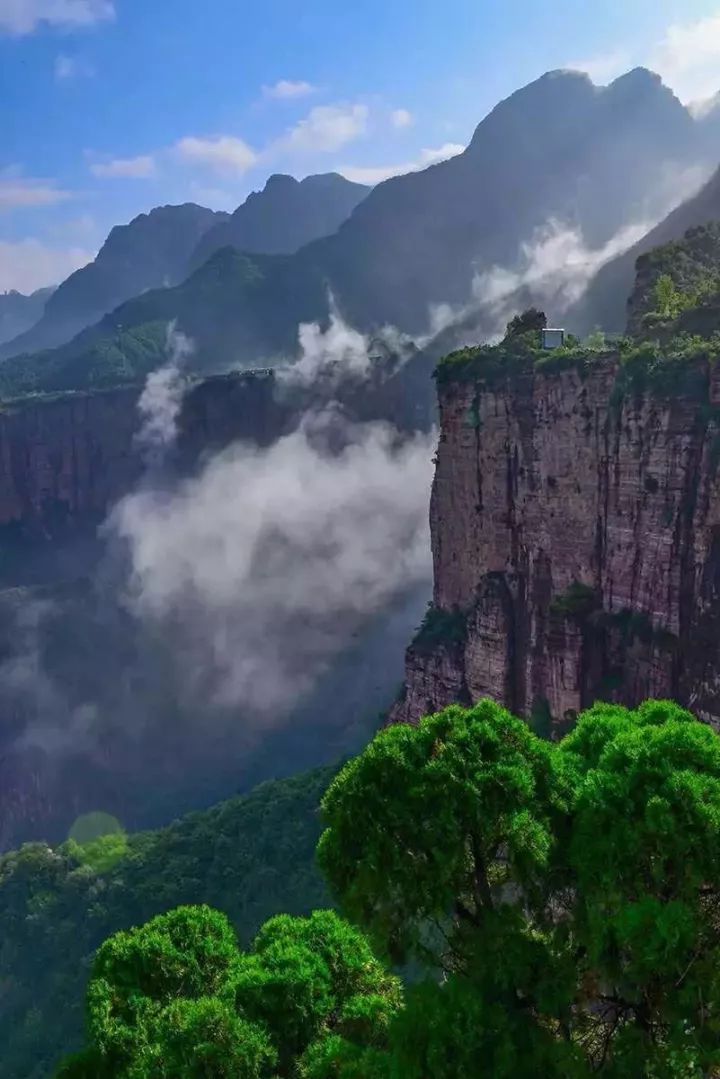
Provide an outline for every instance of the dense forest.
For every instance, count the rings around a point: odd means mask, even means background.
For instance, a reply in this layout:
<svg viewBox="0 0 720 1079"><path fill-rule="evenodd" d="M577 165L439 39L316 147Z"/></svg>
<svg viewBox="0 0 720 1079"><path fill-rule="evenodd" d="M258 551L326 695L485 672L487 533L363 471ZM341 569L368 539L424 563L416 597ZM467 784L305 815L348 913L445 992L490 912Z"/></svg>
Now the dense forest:
<svg viewBox="0 0 720 1079"><path fill-rule="evenodd" d="M49 1073L62 1051L74 1049L81 1040L84 984L95 948L111 933L135 925L178 904L209 903L229 916L241 940L247 943L263 921L277 912L303 913L328 902L328 893L314 865L313 851L320 831L319 801L332 773L321 770L287 780L265 783L249 795L226 802L209 811L193 814L162 830L130 836L121 846L113 835L85 850L70 842L55 849L36 842L0 857L0 982L3 987L0 1075L41 1079Z"/></svg>
<svg viewBox="0 0 720 1079"><path fill-rule="evenodd" d="M167 1077L347 1079L450 1079L608 1076L662 1079L717 1074L720 935L720 736L670 701L648 701L635 710L599 703L581 715L574 730L556 743L547 742L494 702L484 699L468 711L456 705L413 725L388 726L333 779L321 802L325 826L317 858L348 922L331 911L271 918L243 952L226 916L206 906L184 906L106 940L93 960L86 996L86 1048L62 1062L57 1079ZM413 961L417 975L405 991L390 967ZM310 890L295 900L314 902Z"/></svg>

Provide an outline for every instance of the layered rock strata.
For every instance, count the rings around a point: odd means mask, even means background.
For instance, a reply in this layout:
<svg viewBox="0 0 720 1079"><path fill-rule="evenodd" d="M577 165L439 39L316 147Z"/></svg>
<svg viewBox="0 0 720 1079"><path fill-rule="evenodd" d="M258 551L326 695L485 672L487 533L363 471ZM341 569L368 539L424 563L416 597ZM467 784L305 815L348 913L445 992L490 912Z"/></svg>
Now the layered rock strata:
<svg viewBox="0 0 720 1079"><path fill-rule="evenodd" d="M441 430L430 510L435 579L433 608L407 654L406 685L390 719L411 722L452 702L470 703L487 695L519 713L557 730L598 697L633 704L649 696L677 698L711 723L720 725L720 380L712 364L699 358L681 379L687 390L664 398L652 387L619 393L619 357L606 353L588 367L544 372L530 365L506 377L450 377L439 382Z"/></svg>

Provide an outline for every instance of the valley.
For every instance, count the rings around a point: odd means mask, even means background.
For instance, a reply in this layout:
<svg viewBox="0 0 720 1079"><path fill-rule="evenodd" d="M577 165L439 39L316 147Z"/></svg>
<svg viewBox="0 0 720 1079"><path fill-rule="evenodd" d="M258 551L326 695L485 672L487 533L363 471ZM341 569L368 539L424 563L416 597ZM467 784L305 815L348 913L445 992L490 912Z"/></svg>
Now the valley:
<svg viewBox="0 0 720 1079"><path fill-rule="evenodd" d="M547 71L485 107L467 100L438 149L418 143L406 166L341 165L347 144L383 139L418 141L411 110L373 96L329 102L324 80L279 79L261 84L245 112L249 138L170 125L149 150L140 137L157 119L153 107L137 121L137 156L82 148L87 190L0 166L0 212L8 208L7 251L35 251L35 240L17 240L10 215L30 208L48 221L42 258L73 269L24 292L0 293L0 1079L614 1079L720 1075L715 1030L720 952L720 98L693 102L644 65L605 78L568 66ZM80 32L66 12L12 25L19 51L30 35ZM83 25L116 34L122 4L80 4ZM56 58L55 79L102 79L65 54ZM475 108L464 143L449 141ZM108 232L97 206L118 207Z"/></svg>

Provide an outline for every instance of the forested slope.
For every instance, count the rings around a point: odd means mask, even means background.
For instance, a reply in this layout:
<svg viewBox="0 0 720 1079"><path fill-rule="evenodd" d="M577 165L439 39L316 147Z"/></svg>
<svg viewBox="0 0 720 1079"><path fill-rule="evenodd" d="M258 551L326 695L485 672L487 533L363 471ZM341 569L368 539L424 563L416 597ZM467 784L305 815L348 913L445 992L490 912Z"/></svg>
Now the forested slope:
<svg viewBox="0 0 720 1079"><path fill-rule="evenodd" d="M126 855L104 874L80 863L70 844L54 850L41 843L29 844L0 858L0 1076L4 1079L45 1079L63 1053L81 1041L83 988L93 952L111 931L140 923L155 914L185 903L208 903L227 913L246 943L265 919L277 912L303 913L329 903L325 887L315 867L314 853L319 833L318 802L333 772L322 769L282 781L264 783L248 796L229 800L208 811L190 815L164 829L130 837Z"/></svg>

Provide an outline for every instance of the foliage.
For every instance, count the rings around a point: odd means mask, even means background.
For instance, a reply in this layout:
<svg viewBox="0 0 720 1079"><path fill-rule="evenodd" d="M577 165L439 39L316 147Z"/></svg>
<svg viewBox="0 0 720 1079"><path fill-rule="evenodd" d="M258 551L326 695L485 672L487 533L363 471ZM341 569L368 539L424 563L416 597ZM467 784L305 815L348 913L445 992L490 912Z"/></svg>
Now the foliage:
<svg viewBox="0 0 720 1079"><path fill-rule="evenodd" d="M686 321L685 314L709 306L716 306L720 297L720 229L717 222L711 222L707 225L691 229L679 240L658 246L638 259L636 284L631 299L631 328L643 334L666 328L671 336L684 327L672 324Z"/></svg>
<svg viewBox="0 0 720 1079"><path fill-rule="evenodd" d="M710 1074L720 1063L717 1015L720 993L720 737L672 702L650 701L633 711L616 705L598 705L581 715L574 730L554 746L540 740L499 706L485 700L467 712L455 706L412 727L387 728L334 780L323 802L327 827L319 847L320 861L341 904L393 957L430 959L444 974L411 991L407 1007L390 1029L389 1074L411 1078L551 1076L670 1077Z"/></svg>
<svg viewBox="0 0 720 1079"><path fill-rule="evenodd" d="M551 744L494 702L484 700L468 710L454 706L412 725L387 727L333 779L321 803L326 824L318 849L319 861L344 911L369 937L327 910L302 918L280 915L265 923L246 952L240 952L227 917L206 907L184 907L112 937L97 952L88 989L88 1048L60 1066L60 1079L130 1079L245 1076L260 1079L530 1079L535 1076L584 1079L595 1073L614 1079L673 1079L714 1074L720 1066L720 736L671 701L649 701L634 710L601 703L581 714L573 731ZM427 974L403 996L399 981L373 956L368 940L392 961L425 964Z"/></svg>
<svg viewBox="0 0 720 1079"><path fill-rule="evenodd" d="M547 327L547 318L544 312L532 307L511 319L506 328L506 339L511 337L520 336L529 333L539 333Z"/></svg>
<svg viewBox="0 0 720 1079"><path fill-rule="evenodd" d="M580 618L588 614L598 606L598 599L596 590L591 586L575 580L571 583L566 592L555 597L550 603L550 611L563 616Z"/></svg>
<svg viewBox="0 0 720 1079"><path fill-rule="evenodd" d="M707 400L708 390L706 364L716 362L720 357L720 332L707 339L696 335L680 334L663 346L658 341L624 342L620 350L620 364L612 394L612 403L619 404L629 394L639 395L646 392L665 399L683 395L702 401Z"/></svg>
<svg viewBox="0 0 720 1079"><path fill-rule="evenodd" d="M436 607L431 601L428 606L422 622L413 640L413 647L418 651L433 651L438 645L448 645L463 644L466 638L467 628L467 622L465 614L458 609L448 610Z"/></svg>
<svg viewBox="0 0 720 1079"><path fill-rule="evenodd" d="M128 851L128 843L127 836L122 831L104 835L82 844L73 839L69 839L65 847L66 854L80 865L88 866L95 873L99 875L108 871L122 859Z"/></svg>
<svg viewBox="0 0 720 1079"><path fill-rule="evenodd" d="M607 335L600 329L596 329L585 338L582 343L584 348L589 351L600 352L604 352L608 351L611 345Z"/></svg>
<svg viewBox="0 0 720 1079"><path fill-rule="evenodd" d="M669 274L662 274L655 283L654 294L657 314L664 319L670 319L675 318L686 303L685 295L677 289L673 280Z"/></svg>
<svg viewBox="0 0 720 1079"><path fill-rule="evenodd" d="M327 903L327 894L314 865L314 850L319 832L318 805L332 772L319 770L292 779L263 784L249 795L232 799L209 811L193 814L160 831L128 836L126 854L110 866L96 861L92 843L80 850L70 842L55 850L37 842L0 857L0 982L4 987L0 1010L0 1075L5 1079L45 1079L61 1055L76 1047L81 1040L83 990L93 952L111 933L140 923L179 904L210 904L228 915L245 944L265 919L281 911L302 914Z"/></svg>
<svg viewBox="0 0 720 1079"><path fill-rule="evenodd" d="M506 336L499 344L468 347L458 350L441 359L435 371L435 378L440 386L453 382L480 380L488 387L502 385L507 379L536 371L546 372L576 369L583 375L604 350L597 335L583 342L569 333L563 346L550 350L541 348L540 328L546 321L543 313L532 309L508 323Z"/></svg>
<svg viewBox="0 0 720 1079"><path fill-rule="evenodd" d="M386 1048L390 1020L402 1004L400 981L377 962L362 934L330 911L318 911L306 918L274 917L261 928L248 952L241 953L228 918L207 906L177 908L138 928L112 936L97 952L87 992L87 1032L89 1045L84 1054L61 1065L59 1075L69 1079L86 1074L89 1061L99 1072L121 1079L172 1079L211 1076L215 1079L269 1079L300 1074L320 1076L339 1059L358 1062L366 1052Z"/></svg>

